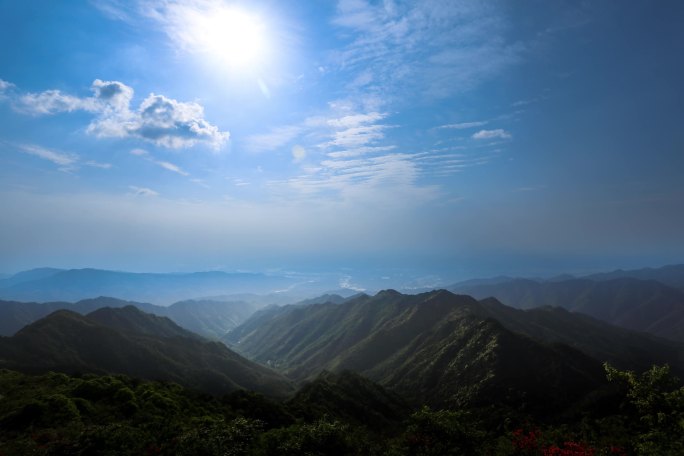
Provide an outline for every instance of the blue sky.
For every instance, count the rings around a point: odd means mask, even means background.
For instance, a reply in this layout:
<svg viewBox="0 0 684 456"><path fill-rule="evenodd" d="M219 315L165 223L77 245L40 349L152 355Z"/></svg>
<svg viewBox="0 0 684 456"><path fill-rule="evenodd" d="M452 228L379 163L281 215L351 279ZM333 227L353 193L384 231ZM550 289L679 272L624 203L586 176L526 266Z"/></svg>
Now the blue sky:
<svg viewBox="0 0 684 456"><path fill-rule="evenodd" d="M375 274L410 274L443 280L497 274L539 275L681 262L684 257L684 58L684 4L676 1L519 1L249 1L98 0L69 2L0 0L0 247L0 270L10 272L37 266L94 267L140 271L245 270L371 271Z"/></svg>

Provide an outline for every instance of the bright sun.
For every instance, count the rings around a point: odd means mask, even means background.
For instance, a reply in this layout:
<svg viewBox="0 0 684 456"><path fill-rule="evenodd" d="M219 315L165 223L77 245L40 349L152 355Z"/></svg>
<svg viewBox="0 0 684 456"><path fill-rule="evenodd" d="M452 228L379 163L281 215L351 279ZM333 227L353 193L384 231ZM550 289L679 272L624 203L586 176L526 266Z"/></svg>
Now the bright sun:
<svg viewBox="0 0 684 456"><path fill-rule="evenodd" d="M189 32L196 47L222 63L232 67L248 68L257 66L264 57L266 49L265 27L259 18L237 8L221 7L212 10L204 14L189 18Z"/></svg>

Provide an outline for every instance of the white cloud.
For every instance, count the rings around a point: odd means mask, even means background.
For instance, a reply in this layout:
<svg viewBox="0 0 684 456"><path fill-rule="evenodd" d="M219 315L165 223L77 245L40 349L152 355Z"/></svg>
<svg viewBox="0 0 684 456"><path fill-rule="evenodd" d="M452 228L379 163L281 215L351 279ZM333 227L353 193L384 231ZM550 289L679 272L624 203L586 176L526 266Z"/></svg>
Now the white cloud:
<svg viewBox="0 0 684 456"><path fill-rule="evenodd" d="M149 188L143 187L133 186L129 186L129 189L132 190L134 195L141 196L150 197L159 196L159 193Z"/></svg>
<svg viewBox="0 0 684 456"><path fill-rule="evenodd" d="M31 93L20 96L15 106L18 111L35 115L46 115L81 110L93 113L95 117L88 126L86 131L98 137L136 138L169 148L187 148L202 142L218 150L229 138L229 133L221 130L204 119L204 111L202 106L193 102L182 102L160 95L151 94L143 100L137 110L132 110L130 106L134 93L132 88L118 81L104 81L97 79L91 84L94 96L82 98L65 94L57 90L50 90L36 94Z"/></svg>
<svg viewBox="0 0 684 456"><path fill-rule="evenodd" d="M178 166L172 163L164 161L155 161L153 162L163 168L181 175L184 176L188 176L189 174Z"/></svg>
<svg viewBox="0 0 684 456"><path fill-rule="evenodd" d="M168 161L158 160L151 155L150 153L143 149L136 148L131 150L130 153L133 155L141 157L152 163L161 167L169 171L174 172L183 176L189 176L189 173L184 170L179 166L169 162Z"/></svg>
<svg viewBox="0 0 684 456"><path fill-rule="evenodd" d="M6 92L13 87L15 85L7 81L0 79L0 100L2 100L6 98Z"/></svg>
<svg viewBox="0 0 684 456"><path fill-rule="evenodd" d="M326 155L331 158L348 158L360 156L370 154L385 152L396 149L397 146L393 145L388 145L386 146L364 146L352 148L347 149L339 151L330 152Z"/></svg>
<svg viewBox="0 0 684 456"><path fill-rule="evenodd" d="M344 148L357 147L372 143L382 139L385 137L384 130L389 127L385 125L376 124L372 125L358 126L335 132L332 140L328 142L328 145Z"/></svg>
<svg viewBox="0 0 684 456"><path fill-rule="evenodd" d="M130 3L126 4L119 0L90 0L90 3L111 19L119 20L127 22L131 22L132 18L130 12Z"/></svg>
<svg viewBox="0 0 684 456"><path fill-rule="evenodd" d="M23 152L52 162L63 167L70 167L78 162L78 156L74 154L62 153L51 150L40 146L29 144L22 144L17 147Z"/></svg>
<svg viewBox="0 0 684 456"><path fill-rule="evenodd" d="M269 133L254 135L250 136L245 139L246 148L250 151L255 152L259 152L274 151L286 145L296 138L303 130L302 126L296 125L292 125L273 128Z"/></svg>
<svg viewBox="0 0 684 456"><path fill-rule="evenodd" d="M360 125L377 122L388 116L377 112L372 112L367 114L356 114L344 116L340 118L334 118L327 121L328 125L335 128L351 128L360 126Z"/></svg>
<svg viewBox="0 0 684 456"><path fill-rule="evenodd" d="M503 129L495 129L491 130L481 130L473 134L472 138L477 140L490 139L507 139L511 138L511 134Z"/></svg>
<svg viewBox="0 0 684 456"><path fill-rule="evenodd" d="M104 169L111 169L113 165L109 163L105 163L93 161L88 161L84 162L85 165L97 168Z"/></svg>
<svg viewBox="0 0 684 456"><path fill-rule="evenodd" d="M20 112L33 115L45 115L54 114L60 112L70 112L78 110L83 110L92 112L96 111L96 104L94 100L90 98L83 99L69 95L64 94L58 90L49 90L39 93L30 93L20 96L14 107Z"/></svg>
<svg viewBox="0 0 684 456"><path fill-rule="evenodd" d="M4 91L14 86L15 85L7 81L0 79L0 92Z"/></svg>
<svg viewBox="0 0 684 456"><path fill-rule="evenodd" d="M33 144L17 144L15 147L26 154L38 157L51 162L59 166L61 171L73 171L82 165L102 169L109 169L113 167L110 163L105 163L89 160L84 162L79 155L72 153L68 153L57 151Z"/></svg>
<svg viewBox="0 0 684 456"><path fill-rule="evenodd" d="M95 98L104 104L104 109L121 113L125 113L129 110L129 106L132 100L134 92L132 88L118 81L103 81L97 78L92 85L92 89L95 94Z"/></svg>
<svg viewBox="0 0 684 456"><path fill-rule="evenodd" d="M105 100L106 108L102 110L100 116L90 124L87 131L99 137L133 137L145 140L160 146L171 148L182 148L191 147L200 142L206 143L218 150L229 138L229 132L223 132L205 120L202 106L193 102L179 102L161 95L151 94L143 100L137 111L130 111L129 106L132 89L126 90L120 88L114 93L112 87L118 87L116 82L106 84L108 98L103 98L102 87L97 87L99 98Z"/></svg>
<svg viewBox="0 0 684 456"><path fill-rule="evenodd" d="M208 189L210 188L203 179L195 178L191 178L190 181L204 188Z"/></svg>
<svg viewBox="0 0 684 456"><path fill-rule="evenodd" d="M457 130L474 128L482 126L487 124L487 121L476 121L472 122L466 122L450 124L442 125L436 128L441 129L455 129Z"/></svg>
<svg viewBox="0 0 684 456"><path fill-rule="evenodd" d="M233 184L238 187L250 186L250 182L244 180L239 178L235 178L234 180L233 178Z"/></svg>
<svg viewBox="0 0 684 456"><path fill-rule="evenodd" d="M417 98L442 98L463 92L494 76L510 65L519 61L524 47L519 43L508 40L506 36L507 25L503 14L493 5L478 2L430 0L415 2L372 2L364 0L339 0L333 23L343 29L342 36L350 41L345 48L331 54L331 65L363 84L351 85L349 89L358 91L349 95L357 97L372 93L381 97L385 103L411 103Z"/></svg>

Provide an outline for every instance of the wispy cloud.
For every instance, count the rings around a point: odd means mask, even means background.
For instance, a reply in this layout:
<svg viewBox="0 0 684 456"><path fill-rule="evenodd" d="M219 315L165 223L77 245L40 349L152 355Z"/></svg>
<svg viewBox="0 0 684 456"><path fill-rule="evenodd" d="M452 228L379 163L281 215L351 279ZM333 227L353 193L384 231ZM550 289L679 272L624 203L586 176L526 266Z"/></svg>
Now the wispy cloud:
<svg viewBox="0 0 684 456"><path fill-rule="evenodd" d="M167 170L174 172L183 176L188 176L189 174L178 166L172 163L164 161L155 161L154 163Z"/></svg>
<svg viewBox="0 0 684 456"><path fill-rule="evenodd" d="M34 156L51 162L59 166L60 171L70 172L75 170L82 166L86 166L104 169L109 169L113 166L109 163L105 163L89 160L83 161L79 155L74 153L58 151L33 144L15 144L16 149L26 154Z"/></svg>
<svg viewBox="0 0 684 456"><path fill-rule="evenodd" d="M137 196L152 197L159 196L159 193L149 188L136 186L129 186L129 189L132 190L133 194Z"/></svg>
<svg viewBox="0 0 684 456"><path fill-rule="evenodd" d="M439 129L452 129L456 130L469 129L478 127L486 125L489 122L485 121L475 121L473 122L466 122L450 124L442 125L436 128Z"/></svg>
<svg viewBox="0 0 684 456"><path fill-rule="evenodd" d="M0 100L4 99L7 95L6 94L10 89L14 87L14 84L11 83L7 81L0 79Z"/></svg>
<svg viewBox="0 0 684 456"><path fill-rule="evenodd" d="M503 129L495 129L491 130L481 130L473 134L472 138L477 140L492 139L508 139L512 137L511 134Z"/></svg>
<svg viewBox="0 0 684 456"><path fill-rule="evenodd" d="M499 152L487 149L480 151L473 145L474 151L461 154L463 147L447 147L431 150L411 150L394 143L386 136L389 130L398 126L387 123L389 115L375 111L367 112L354 112L344 107L343 113L306 119L300 124L273 129L279 132L296 132L298 136L308 140L304 154L299 151L299 157L307 157L307 165L301 168L302 174L293 177L270 181L268 185L280 195L287 194L288 190L296 192L300 197L315 198L319 195L357 201L384 201L386 205L401 195L409 201L425 203L438 197L440 191L434 186L427 183L423 178L449 176L470 167L484 165L499 156ZM313 150L317 154L309 155L307 150Z"/></svg>
<svg viewBox="0 0 684 456"><path fill-rule="evenodd" d="M534 185L530 186L520 187L513 190L516 192L525 192L538 191L546 189L548 187L545 185Z"/></svg>
<svg viewBox="0 0 684 456"><path fill-rule="evenodd" d="M288 144L304 131L303 126L295 125L290 126L283 126L274 128L267 133L249 136L244 141L247 150L254 152L261 152L274 151Z"/></svg>
<svg viewBox="0 0 684 456"><path fill-rule="evenodd" d="M113 165L109 163L105 163L93 161L88 161L84 162L85 165L97 168L104 169L111 169Z"/></svg>
<svg viewBox="0 0 684 456"><path fill-rule="evenodd" d="M52 115L63 112L84 111L92 113L95 117L88 126L86 131L94 136L104 138L132 138L139 139L170 148L187 148L199 143L207 144L218 150L229 138L229 133L221 130L204 119L204 111L202 106L194 102L181 102L161 95L151 94L144 99L136 110L132 110L130 106L134 95L132 88L118 81L104 81L97 79L92 84L93 97L81 97L65 94L58 90L49 90L38 93L30 93L19 96L13 105L18 112L34 115Z"/></svg>
<svg viewBox="0 0 684 456"><path fill-rule="evenodd" d="M236 178L232 180L234 185L237 187L242 187L251 185L250 184L250 182L244 180L239 178Z"/></svg>
<svg viewBox="0 0 684 456"><path fill-rule="evenodd" d="M148 161L167 170L178 174L184 176L188 176L190 174L177 165L174 164L167 161L159 160L155 158L147 151L142 149L137 148L130 151L131 155L139 156L144 158Z"/></svg>
<svg viewBox="0 0 684 456"><path fill-rule="evenodd" d="M27 154L35 156L52 162L57 165L64 167L68 167L77 163L78 161L78 155L58 152L40 146L29 144L18 145L19 150Z"/></svg>
<svg viewBox="0 0 684 456"><path fill-rule="evenodd" d="M339 0L333 23L345 31L344 37L351 36L349 43L344 49L332 54L332 64L339 70L365 77L358 90L380 94L383 98L392 97L396 99L413 94L417 98L441 98L465 91L498 73L508 66L520 60L522 45L505 40L506 22L494 5L464 1L449 1L429 0L418 2L387 1L374 3L364 0Z"/></svg>

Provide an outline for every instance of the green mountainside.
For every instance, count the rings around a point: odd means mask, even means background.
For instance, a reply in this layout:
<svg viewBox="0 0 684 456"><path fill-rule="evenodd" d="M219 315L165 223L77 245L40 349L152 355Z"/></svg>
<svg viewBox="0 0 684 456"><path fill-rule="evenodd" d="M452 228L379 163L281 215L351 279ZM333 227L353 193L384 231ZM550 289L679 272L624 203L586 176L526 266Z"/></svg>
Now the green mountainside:
<svg viewBox="0 0 684 456"><path fill-rule="evenodd" d="M654 367L641 374L620 371L606 365L606 374L613 388L610 398L613 407L581 407L582 414L559 423L551 423L495 406L485 409L432 409L425 407L410 411L391 393L367 380L348 372L333 374L326 372L300 390L290 401L278 402L255 393L239 391L218 397L199 393L173 383L145 381L122 375L67 375L53 372L33 376L0 368L0 455L73 455L262 456L328 455L335 456L495 455L499 456L678 455L684 451L684 389L665 367Z"/></svg>
<svg viewBox="0 0 684 456"><path fill-rule="evenodd" d="M293 306L255 315L243 325L255 329L245 332L239 326L224 339L247 357L274 367L292 379L300 381L314 377L324 370L335 372L350 370L362 374L388 388L411 402L439 406L461 406L496 402L509 405L558 409L601 386L603 377L600 362L566 345L544 343L512 332L496 321L479 315L481 304L471 297L455 295L444 290L416 295L404 295L392 290L386 290L372 297L363 295L340 304L318 304L305 307Z"/></svg>
<svg viewBox="0 0 684 456"><path fill-rule="evenodd" d="M351 371L344 371L337 373L324 371L313 380L303 385L293 398L288 401L289 406L300 415L312 420L327 417L333 417L339 420L356 425L363 425L375 430L386 430L396 426L409 416L411 409L401 397L385 389L379 385Z"/></svg>
<svg viewBox="0 0 684 456"><path fill-rule="evenodd" d="M248 357L271 365L301 385L296 393L286 378L229 350L225 345L204 339L165 317L149 314L132 305L98 309L85 315L64 309L57 311L0 340L0 454L235 455L377 455L396 456L461 454L470 455L676 455L684 451L684 390L670 372L681 368L681 345L613 326L584 315L550 307L527 310L510 308L491 298L480 300L442 290L410 296L387 289L373 296L361 295L336 302L325 298L308 303L261 309L223 338ZM644 370L642 375L600 364L604 359L621 368ZM664 361L674 367L641 367L647 363Z"/></svg>
<svg viewBox="0 0 684 456"><path fill-rule="evenodd" d="M64 302L47 302L43 303L31 302L0 301L0 335L11 336L25 326L57 310L63 309L73 311L85 315L103 307L118 308L129 306L133 306L145 312L169 318L179 325L188 330L211 339L218 339L242 322L258 308L253 304L241 301L197 300L188 300L175 303L167 307L152 304L129 301L108 297L99 297L91 299L85 299L74 303Z"/></svg>
<svg viewBox="0 0 684 456"><path fill-rule="evenodd" d="M42 372L53 370L70 373L86 372L101 373L120 373L142 378L172 381L210 393L223 393L239 389L248 389L274 396L283 396L292 392L289 382L269 369L249 361L233 352L218 342L210 342L179 327L167 318L146 314L130 306L118 309L104 308L85 316L67 310L59 310L25 327L12 337L0 339L0 367L16 369L31 372Z"/></svg>
<svg viewBox="0 0 684 456"><path fill-rule="evenodd" d="M101 325L121 332L165 338L171 338L178 337L199 340L203 340L200 336L192 332L182 328L167 317L162 317L152 314L143 312L132 304L121 308L102 307L88 314L86 319Z"/></svg>
<svg viewBox="0 0 684 456"><path fill-rule="evenodd" d="M614 325L645 332L677 341L684 342L684 292L654 280L643 280L623 277L606 280L577 279L546 282L524 279L517 279L489 284L463 285L455 285L449 288L451 291L468 294L478 299L494 297L509 306L524 309L528 309L545 306L561 307L574 312L580 312Z"/></svg>
<svg viewBox="0 0 684 456"><path fill-rule="evenodd" d="M573 347L598 360L606 361L621 368L641 371L650 367L653 363L670 364L677 373L684 373L684 345L644 333L621 328L580 313L571 312L559 307L543 307L525 310L516 309L503 304L494 298L488 298L480 301L480 306L473 309L478 315L495 319L511 331L551 343L562 343Z"/></svg>

